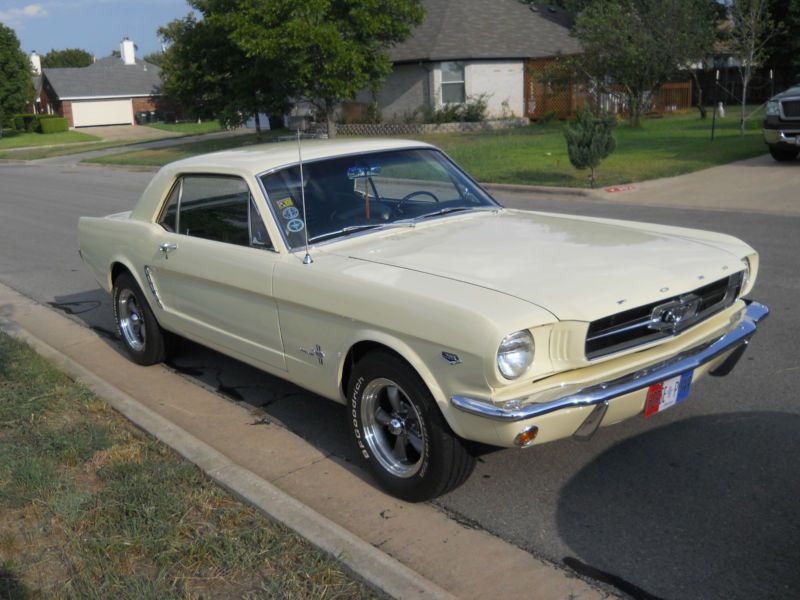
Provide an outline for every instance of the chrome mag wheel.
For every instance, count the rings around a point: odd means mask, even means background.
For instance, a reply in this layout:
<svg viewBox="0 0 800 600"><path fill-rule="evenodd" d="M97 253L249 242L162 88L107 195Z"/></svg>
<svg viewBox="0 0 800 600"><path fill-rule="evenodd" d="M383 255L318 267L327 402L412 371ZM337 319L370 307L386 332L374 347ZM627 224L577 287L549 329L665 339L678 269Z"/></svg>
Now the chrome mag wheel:
<svg viewBox="0 0 800 600"><path fill-rule="evenodd" d="M145 321L143 312L134 293L128 289L123 289L119 294L117 302L117 312L119 324L119 328L126 344L133 350L137 352L143 351L147 342Z"/></svg>
<svg viewBox="0 0 800 600"><path fill-rule="evenodd" d="M410 478L419 471L423 463L427 443L419 411L402 388L391 380L384 378L378 378L369 382L364 390L361 406L361 418L363 425L365 441L375 458L385 470L400 478Z"/></svg>

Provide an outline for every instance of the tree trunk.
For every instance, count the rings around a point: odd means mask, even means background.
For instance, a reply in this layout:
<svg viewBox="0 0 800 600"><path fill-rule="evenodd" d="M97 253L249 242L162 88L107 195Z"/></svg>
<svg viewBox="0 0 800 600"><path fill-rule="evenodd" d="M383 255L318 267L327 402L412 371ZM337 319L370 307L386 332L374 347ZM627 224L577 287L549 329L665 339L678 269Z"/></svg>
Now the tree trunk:
<svg viewBox="0 0 800 600"><path fill-rule="evenodd" d="M590 187L593 189L595 187L596 177L596 167L591 167L590 182Z"/></svg>
<svg viewBox="0 0 800 600"><path fill-rule="evenodd" d="M745 71L745 75L743 78L743 85L741 105L740 128L740 136L744 136L746 125L746 106L747 90L749 82L749 65Z"/></svg>
<svg viewBox="0 0 800 600"><path fill-rule="evenodd" d="M326 110L326 124L328 137L331 139L336 137L337 133L336 128L336 124L334 114L334 107L333 103L326 102L325 106Z"/></svg>
<svg viewBox="0 0 800 600"><path fill-rule="evenodd" d="M260 118L260 113L258 109L255 110L254 117L256 132L256 138L258 142L262 141L262 132Z"/></svg>
<svg viewBox="0 0 800 600"><path fill-rule="evenodd" d="M706 108L703 103L703 90L700 84L699 78L695 70L691 70L691 74L697 86L697 93L696 102L695 106L699 111L701 119L707 119L707 112Z"/></svg>

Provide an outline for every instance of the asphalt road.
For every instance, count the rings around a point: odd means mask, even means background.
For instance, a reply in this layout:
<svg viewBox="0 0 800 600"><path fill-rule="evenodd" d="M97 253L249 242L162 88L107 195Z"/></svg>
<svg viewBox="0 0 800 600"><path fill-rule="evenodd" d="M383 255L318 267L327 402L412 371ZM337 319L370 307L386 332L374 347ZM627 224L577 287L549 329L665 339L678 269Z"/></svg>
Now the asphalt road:
<svg viewBox="0 0 800 600"><path fill-rule="evenodd" d="M695 384L687 401L647 421L635 420L600 430L588 444L565 440L524 451L506 450L483 455L470 481L436 503L465 524L483 528L535 554L642 599L800 598L800 411L797 389L800 384L800 318L796 309L799 292L800 216L625 205L624 198L613 203L570 197L498 194L508 206L691 226L730 233L744 238L761 253L762 268L754 297L773 309L738 368L725 379L706 379ZM80 215L101 215L131 208L152 174L109 169L52 165L0 165L0 280L31 297L65 311L107 336L113 329L109 299L94 282L77 255L76 226ZM347 433L344 408L196 345L188 343L172 365L187 376L199 379L235 400L263 407L270 415L327 452L355 461ZM796 189L774 189L768 193L796 194ZM766 199L753 198L753 211ZM486 556L486 568L492 568L492 557Z"/></svg>

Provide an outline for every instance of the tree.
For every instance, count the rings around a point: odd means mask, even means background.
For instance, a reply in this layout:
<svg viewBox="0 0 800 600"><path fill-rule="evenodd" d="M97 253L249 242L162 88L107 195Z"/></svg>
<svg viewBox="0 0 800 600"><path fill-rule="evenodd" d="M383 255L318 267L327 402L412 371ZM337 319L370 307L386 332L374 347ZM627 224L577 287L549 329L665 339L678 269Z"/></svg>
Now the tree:
<svg viewBox="0 0 800 600"><path fill-rule="evenodd" d="M616 141L613 135L613 129L616 123L615 119L606 115L597 117L587 108L578 113L575 123L567 126L564 131L570 162L577 169L582 170L587 168L591 169L589 178L591 187L596 183L597 168L601 161L610 155L616 149Z"/></svg>
<svg viewBox="0 0 800 600"><path fill-rule="evenodd" d="M57 68L80 67L86 67L90 65L94 62L94 58L92 54L85 50L77 48L66 48L68 49L58 50L52 49L42 57L41 62L43 68Z"/></svg>
<svg viewBox="0 0 800 600"><path fill-rule="evenodd" d="M267 3L262 0L236 0L236 10L223 13L215 12L212 17L229 27L235 44L246 54L248 60L259 59L283 66L298 95L310 101L325 115L329 136L335 136L334 110L340 102L353 97L361 90L377 91L392 67L387 52L390 45L407 39L415 25L420 24L425 14L420 0L275 0ZM195 0L196 6L212 6L216 0Z"/></svg>
<svg viewBox="0 0 800 600"><path fill-rule="evenodd" d="M639 126L641 112L646 109L650 96L660 86L678 73L680 69L704 56L713 37L713 12L708 0L593 0L577 18L574 33L584 46L584 53L578 63L597 90L608 93L622 93L626 100L631 126Z"/></svg>
<svg viewBox="0 0 800 600"><path fill-rule="evenodd" d="M794 83L800 82L800 0L770 0L769 8L773 21L783 25L767 41L765 48L766 57L763 63L773 68L777 76Z"/></svg>
<svg viewBox="0 0 800 600"><path fill-rule="evenodd" d="M16 113L24 112L33 99L34 91L32 80L32 70L28 58L21 49L19 41L14 30L0 23L0 135L2 131L2 126Z"/></svg>
<svg viewBox="0 0 800 600"><path fill-rule="evenodd" d="M201 1L191 2L203 18L199 20L192 15L174 21L159 29L159 35L170 44L161 61L162 75L166 94L180 102L192 116L203 118L217 117L227 127L239 126L250 115L255 116L257 140L262 138L260 113L286 112L292 90L285 85L287 81L282 65L266 60L248 57L231 39L231 32L223 21L210 18L214 11L234 10L235 0Z"/></svg>
<svg viewBox="0 0 800 600"><path fill-rule="evenodd" d="M160 52L155 52L149 53L143 56L143 60L149 63L160 67L164 59L164 53L159 51Z"/></svg>
<svg viewBox="0 0 800 600"><path fill-rule="evenodd" d="M743 84L741 102L740 134L744 135L747 119L746 110L747 90L752 78L754 67L762 63L766 56L766 44L776 33L778 29L771 19L767 0L733 0L730 8L731 28L729 34L728 46L733 56L737 59L739 72Z"/></svg>

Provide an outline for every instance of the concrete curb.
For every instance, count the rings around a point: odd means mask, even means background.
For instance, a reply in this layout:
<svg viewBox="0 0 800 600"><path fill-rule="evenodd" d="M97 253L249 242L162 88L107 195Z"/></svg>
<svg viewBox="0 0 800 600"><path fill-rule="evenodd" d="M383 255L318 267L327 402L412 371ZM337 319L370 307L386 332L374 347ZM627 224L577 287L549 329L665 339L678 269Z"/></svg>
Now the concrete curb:
<svg viewBox="0 0 800 600"><path fill-rule="evenodd" d="M244 468L237 465L224 455L148 408L26 330L12 320L0 319L0 330L31 345L41 355L102 398L134 424L169 446L201 469L214 481L273 520L284 525L305 538L317 548L341 562L355 575L380 591L394 598L416 598L450 600L457 598L399 562Z"/></svg>
<svg viewBox="0 0 800 600"><path fill-rule="evenodd" d="M496 183L482 183L480 184L489 191L499 191L523 193L541 194L567 196L586 197L594 196L593 190L587 190L579 188L527 185Z"/></svg>

